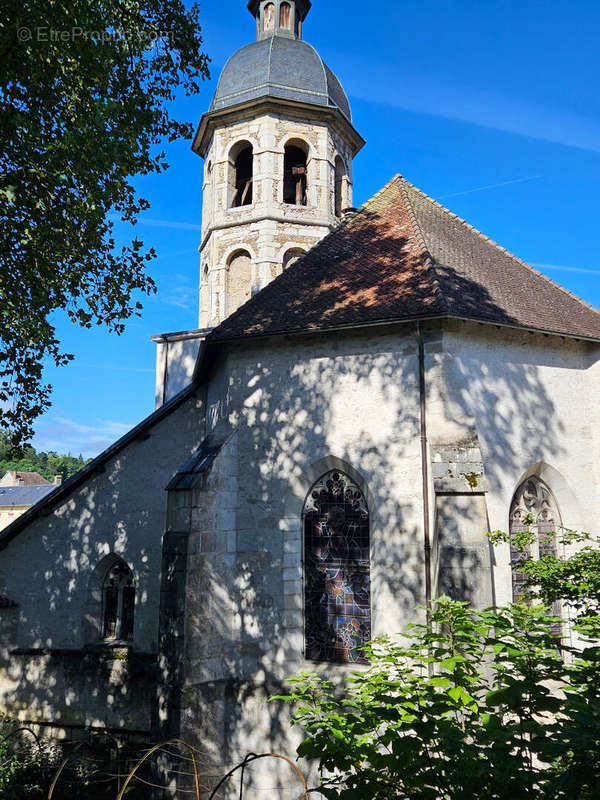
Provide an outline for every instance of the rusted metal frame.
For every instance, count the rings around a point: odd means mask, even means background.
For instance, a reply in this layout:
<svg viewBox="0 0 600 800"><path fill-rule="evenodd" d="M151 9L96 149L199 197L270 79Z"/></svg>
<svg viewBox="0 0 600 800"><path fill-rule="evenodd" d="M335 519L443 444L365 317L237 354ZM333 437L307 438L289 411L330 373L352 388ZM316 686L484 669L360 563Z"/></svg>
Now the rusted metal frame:
<svg viewBox="0 0 600 800"><path fill-rule="evenodd" d="M225 775L213 790L208 800L215 800L217 793L234 774L241 769L242 773L242 778L240 790L240 800L243 800L243 779L246 767L258 760L266 758L274 758L282 760L289 764L296 773L304 788L304 796L305 800L309 800L309 792L306 780L297 766L288 758L279 754L270 753L258 755L251 753L246 756L244 760Z"/></svg>

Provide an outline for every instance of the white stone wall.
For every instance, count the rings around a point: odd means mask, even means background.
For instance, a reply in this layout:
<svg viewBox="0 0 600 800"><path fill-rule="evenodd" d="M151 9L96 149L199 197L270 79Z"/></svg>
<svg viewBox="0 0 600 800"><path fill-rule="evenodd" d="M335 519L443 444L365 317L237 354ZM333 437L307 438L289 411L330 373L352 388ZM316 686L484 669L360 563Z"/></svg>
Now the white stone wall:
<svg viewBox="0 0 600 800"><path fill-rule="evenodd" d="M182 736L201 746L208 746L217 765L234 764L250 751L294 753L298 733L289 731L287 711L265 700L279 689L281 679L308 667L342 681L350 668L310 665L303 658L302 508L312 484L331 468L343 469L363 487L371 515L374 634L398 634L424 601L423 548L417 347L411 332L389 335L380 332L377 336L358 334L260 346L261 350L237 348L222 363L209 388L207 402L210 425L230 423L234 432L213 466L204 491L197 491L188 563L188 601L186 643L186 675ZM277 786L290 793L295 786L292 772L266 763L254 773L253 796L268 798Z"/></svg>
<svg viewBox="0 0 600 800"><path fill-rule="evenodd" d="M363 488L371 510L373 634L397 634L418 615L416 605L424 603L423 520L417 349L412 326L361 333L263 343L259 350L239 346L223 359L210 384L207 397L209 426L229 424L233 434L214 464L205 489L197 492L190 544L183 737L208 747L216 765L233 765L249 751L294 753L298 733L288 730L287 710L265 703L284 677L309 668L342 682L349 668L308 663L303 658L302 506L313 482L332 467L346 471ZM536 467L557 496L565 521L597 530L597 411L590 404L590 385L598 386L597 356L587 344L476 325L446 323L424 325L428 394L429 439L432 525L447 538L434 552L435 585L448 586L482 605L510 601L511 577L507 554L489 548L486 535L490 529L506 528L512 493L529 470ZM253 796L268 797L275 786L291 792L294 778L267 763L253 775Z"/></svg>
<svg viewBox="0 0 600 800"><path fill-rule="evenodd" d="M18 604L17 612L0 610L0 627L5 628L4 617L11 616L10 635L3 636L0 658L0 708L29 721L44 722L64 727L90 725L149 731L151 704L155 695L152 661L157 651L162 540L165 529L167 483L199 443L203 430L203 416L197 400L190 400L108 462L104 470L93 477L48 516L41 516L4 548L0 562L0 591ZM90 604L89 589L94 569L107 554L116 553L132 568L136 585L135 628L133 646L136 665L111 659L109 652L86 656L84 651L92 626L86 618Z"/></svg>
<svg viewBox="0 0 600 800"><path fill-rule="evenodd" d="M218 127L206 154L203 193L203 237L201 251L200 327L215 326L234 310L228 289L227 270L229 260L238 250L246 250L252 258L251 294L257 291L282 272L286 251L293 249L308 251L340 222L335 213L335 159L339 155L347 166L348 178L344 185L346 194L344 207L352 205L352 149L333 128L323 122L300 119L282 114L266 113L258 117ZM302 140L308 147L308 206L294 206L283 203L283 170L285 145L292 140ZM248 141L253 145L254 163L253 204L249 206L230 208L230 151L240 141Z"/></svg>
<svg viewBox="0 0 600 800"><path fill-rule="evenodd" d="M179 335L168 335L161 337L153 337L157 346L156 359L155 398L155 408L159 408L191 384L198 355L201 344L206 335L206 331L197 331Z"/></svg>
<svg viewBox="0 0 600 800"><path fill-rule="evenodd" d="M508 530L510 506L514 493L523 480L531 474L538 474L554 492L565 527L600 534L600 499L598 489L598 460L600 456L598 432L598 349L587 343L534 334L495 329L490 326L455 323L445 335L444 340L445 404L447 418L466 430L476 430L484 460L486 477L489 483L488 506L490 530ZM512 601L508 547L495 550L495 599L500 604Z"/></svg>

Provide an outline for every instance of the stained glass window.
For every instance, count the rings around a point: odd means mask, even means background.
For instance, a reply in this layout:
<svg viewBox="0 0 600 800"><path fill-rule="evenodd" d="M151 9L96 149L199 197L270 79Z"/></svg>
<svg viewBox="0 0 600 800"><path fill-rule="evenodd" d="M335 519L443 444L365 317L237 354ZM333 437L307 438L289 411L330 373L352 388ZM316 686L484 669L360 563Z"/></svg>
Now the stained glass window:
<svg viewBox="0 0 600 800"><path fill-rule="evenodd" d="M369 511L361 490L342 472L332 471L321 478L313 487L307 499L304 510L305 619L306 657L312 661L340 663L368 663L360 648L371 639L370 574L370 540Z"/></svg>
<svg viewBox="0 0 600 800"><path fill-rule="evenodd" d="M511 555L513 598L514 603L529 602L526 586L527 577L520 568L521 562L527 558L537 559L545 555L558 555L557 535L562 526L560 515L556 502L549 487L537 477L533 477L521 484L514 497L510 514L511 534L530 530L537 534L534 543L526 549L520 549L512 542L511 547ZM553 615L561 616L561 603L556 603L553 608ZM560 625L556 625L555 632L560 635Z"/></svg>
<svg viewBox="0 0 600 800"><path fill-rule="evenodd" d="M123 561L119 560L111 568L107 574L103 586L103 638L107 640L119 640L128 641L133 639L134 628L135 588L133 576L129 568Z"/></svg>

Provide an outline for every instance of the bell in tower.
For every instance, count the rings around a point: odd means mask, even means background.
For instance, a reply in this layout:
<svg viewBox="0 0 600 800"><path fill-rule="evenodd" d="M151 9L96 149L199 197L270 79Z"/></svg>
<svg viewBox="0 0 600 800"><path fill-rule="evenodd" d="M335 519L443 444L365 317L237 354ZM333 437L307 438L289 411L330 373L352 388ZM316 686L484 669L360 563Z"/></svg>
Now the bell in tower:
<svg viewBox="0 0 600 800"><path fill-rule="evenodd" d="M302 40L303 24L311 8L310 0L251 0L248 7L256 22L256 40L232 55L222 72L210 110L202 117L192 150L205 159L201 255L200 328L215 327L338 225L345 211L352 206L352 160L365 143L353 126L349 101L339 81L312 46Z"/></svg>

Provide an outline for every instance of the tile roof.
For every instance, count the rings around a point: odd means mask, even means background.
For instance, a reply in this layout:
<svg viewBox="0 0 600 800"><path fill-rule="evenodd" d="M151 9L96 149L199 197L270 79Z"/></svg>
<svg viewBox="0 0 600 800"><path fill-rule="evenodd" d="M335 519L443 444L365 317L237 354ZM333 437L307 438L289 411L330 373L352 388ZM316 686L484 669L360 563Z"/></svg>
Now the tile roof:
<svg viewBox="0 0 600 800"><path fill-rule="evenodd" d="M313 331L437 317L456 317L600 341L600 313L496 244L398 175L331 234L227 319L208 336L208 343L256 336Z"/></svg>
<svg viewBox="0 0 600 800"><path fill-rule="evenodd" d="M33 486L51 485L49 481L44 478L41 474L35 472L13 471L6 472L2 480L10 480L19 481L18 485ZM4 485L15 485L8 483Z"/></svg>
<svg viewBox="0 0 600 800"><path fill-rule="evenodd" d="M0 487L0 507L30 507L34 505L44 498L57 487L51 483L43 486L26 486Z"/></svg>

